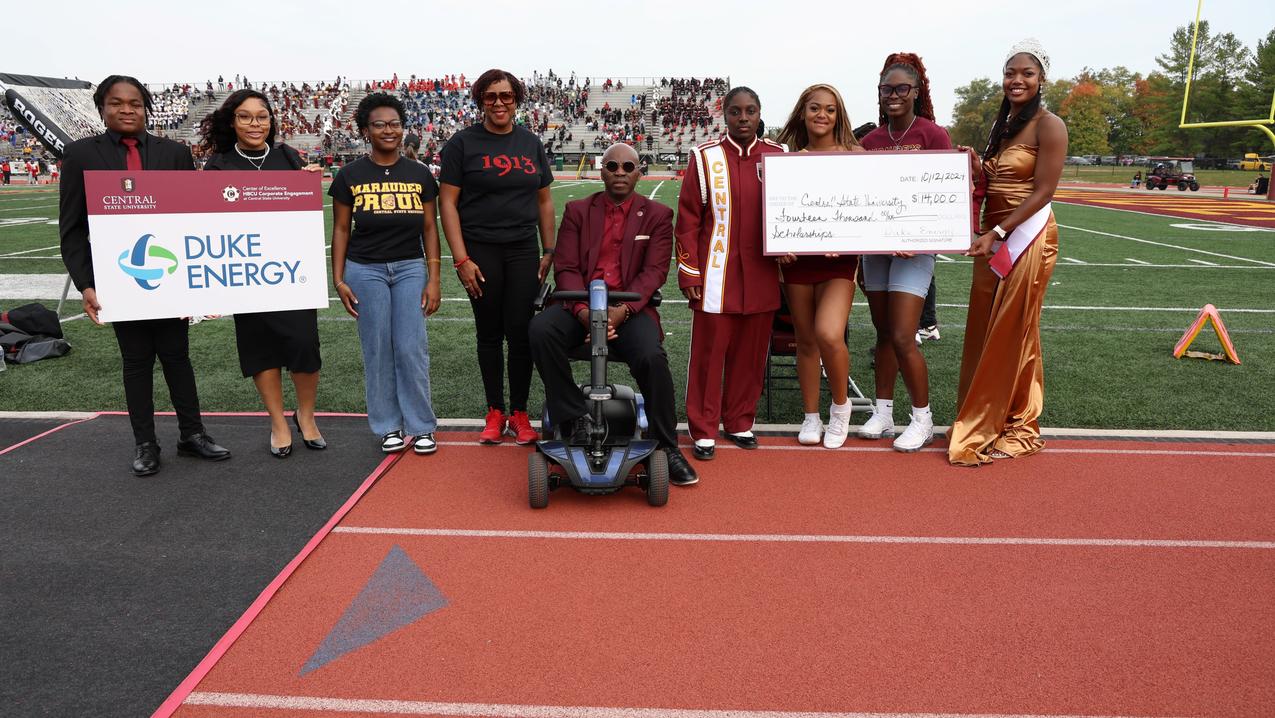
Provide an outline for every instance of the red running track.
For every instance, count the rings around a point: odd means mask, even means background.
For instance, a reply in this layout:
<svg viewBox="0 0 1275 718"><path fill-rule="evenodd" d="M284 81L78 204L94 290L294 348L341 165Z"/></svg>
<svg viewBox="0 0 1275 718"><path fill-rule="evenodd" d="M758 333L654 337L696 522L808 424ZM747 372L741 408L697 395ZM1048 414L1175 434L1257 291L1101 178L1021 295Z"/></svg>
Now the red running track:
<svg viewBox="0 0 1275 718"><path fill-rule="evenodd" d="M812 711L844 715L1002 715L1275 716L1275 446L1054 441L1042 455L976 469L949 468L939 451L904 457L888 451L797 449L788 441L769 439L761 452L721 449L696 488L675 489L667 508L649 509L638 490L603 498L556 491L546 511L526 509L525 449L447 445L434 457L405 457L381 479L296 573L178 711L179 716L444 715L787 718ZM450 605L302 677L299 670L394 545L401 546L447 597Z"/></svg>

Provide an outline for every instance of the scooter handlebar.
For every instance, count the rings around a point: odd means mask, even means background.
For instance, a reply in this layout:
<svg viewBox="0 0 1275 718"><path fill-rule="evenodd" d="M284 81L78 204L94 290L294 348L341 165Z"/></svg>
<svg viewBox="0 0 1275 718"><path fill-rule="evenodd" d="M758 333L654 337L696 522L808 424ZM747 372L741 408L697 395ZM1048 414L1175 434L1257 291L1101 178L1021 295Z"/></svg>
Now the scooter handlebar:
<svg viewBox="0 0 1275 718"><path fill-rule="evenodd" d="M570 300L583 301L588 301L590 297L589 291L573 290L560 290L552 293L552 298L564 301ZM640 294L633 292L608 292L608 299L613 302L634 301L640 301L642 297Z"/></svg>

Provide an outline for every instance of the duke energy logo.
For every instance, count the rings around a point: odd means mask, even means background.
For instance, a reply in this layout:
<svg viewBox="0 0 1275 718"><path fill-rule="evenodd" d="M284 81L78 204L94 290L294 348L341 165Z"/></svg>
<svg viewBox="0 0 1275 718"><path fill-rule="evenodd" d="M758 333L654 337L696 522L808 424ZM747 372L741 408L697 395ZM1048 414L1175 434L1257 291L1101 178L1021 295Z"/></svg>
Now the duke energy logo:
<svg viewBox="0 0 1275 718"><path fill-rule="evenodd" d="M155 290L164 276L173 274L179 265L176 255L167 249L151 242L155 236L151 234L145 234L139 238L132 249L123 251L119 257L119 267L124 273L133 278L140 287L146 290Z"/></svg>

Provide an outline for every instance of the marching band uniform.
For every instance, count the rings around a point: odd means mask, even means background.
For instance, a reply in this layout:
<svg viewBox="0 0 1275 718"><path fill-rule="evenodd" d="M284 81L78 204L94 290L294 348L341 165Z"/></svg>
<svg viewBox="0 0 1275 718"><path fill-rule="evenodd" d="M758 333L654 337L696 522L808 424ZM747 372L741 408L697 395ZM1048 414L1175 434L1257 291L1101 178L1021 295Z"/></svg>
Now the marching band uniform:
<svg viewBox="0 0 1275 718"><path fill-rule="evenodd" d="M697 441L714 440L720 422L728 435L751 431L762 386L767 347L772 329L773 313L780 306L779 277L776 261L763 255L763 233L761 163L764 154L785 152L783 145L757 137L748 147L742 147L728 136L696 146L681 189L676 231L679 288L701 287L702 300L692 301L693 323L687 386L687 414L691 437Z"/></svg>

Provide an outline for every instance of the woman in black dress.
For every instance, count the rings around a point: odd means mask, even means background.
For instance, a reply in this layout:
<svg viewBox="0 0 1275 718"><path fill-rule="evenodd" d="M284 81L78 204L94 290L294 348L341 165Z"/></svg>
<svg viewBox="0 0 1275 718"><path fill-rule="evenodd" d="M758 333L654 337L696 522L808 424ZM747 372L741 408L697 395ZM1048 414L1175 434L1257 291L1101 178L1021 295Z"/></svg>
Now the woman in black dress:
<svg viewBox="0 0 1275 718"><path fill-rule="evenodd" d="M316 450L327 448L315 422L315 407L321 362L316 309L234 314L238 353L243 376L252 378L271 419L270 453L277 458L285 458L291 454L292 442L283 407L282 367L289 369L297 398L297 408L293 417L307 448ZM244 89L232 93L220 108L209 114L200 124L201 148L210 155L204 170L288 171L302 169L318 171L319 165L306 166L297 151L285 144L274 144L277 122L267 97L260 92Z"/></svg>

